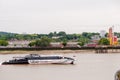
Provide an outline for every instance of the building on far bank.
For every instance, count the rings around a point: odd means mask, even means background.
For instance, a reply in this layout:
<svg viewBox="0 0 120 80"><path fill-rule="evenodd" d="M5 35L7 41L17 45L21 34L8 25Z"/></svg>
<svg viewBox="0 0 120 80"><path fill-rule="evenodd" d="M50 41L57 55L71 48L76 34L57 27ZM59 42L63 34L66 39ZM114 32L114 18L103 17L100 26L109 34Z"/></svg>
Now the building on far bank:
<svg viewBox="0 0 120 80"><path fill-rule="evenodd" d="M28 47L28 45L30 42L31 41L23 40L12 40L7 42L10 44L6 47Z"/></svg>
<svg viewBox="0 0 120 80"><path fill-rule="evenodd" d="M96 47L97 46L100 39L100 36L98 35L94 35L93 37L92 35L90 42L84 45L84 46L89 47Z"/></svg>
<svg viewBox="0 0 120 80"><path fill-rule="evenodd" d="M62 45L62 43L60 42L52 42L51 44L50 42L50 47L62 48L65 47L78 47L78 42L67 42L66 46Z"/></svg>
<svg viewBox="0 0 120 80"><path fill-rule="evenodd" d="M99 35L95 35L91 37L91 42L94 43L98 43L99 39L100 41L100 36Z"/></svg>

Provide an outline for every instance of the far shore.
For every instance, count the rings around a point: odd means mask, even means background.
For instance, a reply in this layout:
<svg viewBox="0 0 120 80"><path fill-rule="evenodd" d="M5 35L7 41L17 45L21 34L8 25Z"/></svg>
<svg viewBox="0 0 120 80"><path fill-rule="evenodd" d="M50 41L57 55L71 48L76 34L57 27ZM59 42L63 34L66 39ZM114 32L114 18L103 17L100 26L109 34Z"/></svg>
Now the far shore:
<svg viewBox="0 0 120 80"><path fill-rule="evenodd" d="M65 54L73 53L77 54L75 53L80 54L87 54L85 53L90 54L94 54L92 53L97 54L104 54L102 53L96 53L95 50L44 50L36 51L32 50L34 51L20 50L12 50L14 51L10 50L12 51L8 50L9 51L6 50L4 51L0 51L0 54L62 54L60 53ZM108 53L104 53L106 54L115 53L120 53L120 50L116 52L117 51L113 51L109 50Z"/></svg>

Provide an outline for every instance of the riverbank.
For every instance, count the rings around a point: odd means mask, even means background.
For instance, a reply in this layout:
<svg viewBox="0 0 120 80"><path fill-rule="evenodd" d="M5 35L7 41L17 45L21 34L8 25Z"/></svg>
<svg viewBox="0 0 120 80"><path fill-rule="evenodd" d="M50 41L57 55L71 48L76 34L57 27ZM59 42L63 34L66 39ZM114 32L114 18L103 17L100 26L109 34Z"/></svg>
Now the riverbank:
<svg viewBox="0 0 120 80"><path fill-rule="evenodd" d="M13 51L0 51L0 54L31 54L35 53L40 54L57 54L61 53L65 54L74 53L95 53L95 51L93 50L48 50L34 51L29 51L25 50L27 51L23 50L15 50Z"/></svg>
<svg viewBox="0 0 120 80"><path fill-rule="evenodd" d="M104 47L106 46L102 46L100 47L62 47L64 48L53 47L55 48L51 47L40 48L38 47L26 47L12 48L4 47L6 48L0 48L0 54L22 54L26 53L31 54L35 53L42 54L46 54L44 53L48 54L52 53L50 54L64 53L64 54L67 53L94 53L98 54L105 53L120 53L120 46L110 46Z"/></svg>
<svg viewBox="0 0 120 80"><path fill-rule="evenodd" d="M5 50L4 51L0 51L0 54L35 54L33 53L38 54L58 54L62 53L63 54L75 53L86 54L84 53L91 54L91 53L94 54L92 53L99 54L111 54L112 52L112 54L116 53L120 53L120 50L115 51L117 50L108 50L107 53L96 53L96 51L94 50L42 50L38 51L32 50L34 51L30 50L32 51L24 50L12 50L14 51L10 50L12 51L7 50L9 51Z"/></svg>

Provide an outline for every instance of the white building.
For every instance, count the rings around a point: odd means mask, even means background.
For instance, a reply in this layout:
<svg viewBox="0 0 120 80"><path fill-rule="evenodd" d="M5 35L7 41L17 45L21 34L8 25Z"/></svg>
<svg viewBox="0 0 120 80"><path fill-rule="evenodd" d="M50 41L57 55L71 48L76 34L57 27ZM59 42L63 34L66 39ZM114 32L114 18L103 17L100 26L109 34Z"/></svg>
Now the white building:
<svg viewBox="0 0 120 80"><path fill-rule="evenodd" d="M105 30L101 30L100 33L100 37L103 38L105 37L106 31Z"/></svg>
<svg viewBox="0 0 120 80"><path fill-rule="evenodd" d="M9 45L6 47L28 47L28 45L30 42L31 41L23 40L11 40L10 42L9 40Z"/></svg>

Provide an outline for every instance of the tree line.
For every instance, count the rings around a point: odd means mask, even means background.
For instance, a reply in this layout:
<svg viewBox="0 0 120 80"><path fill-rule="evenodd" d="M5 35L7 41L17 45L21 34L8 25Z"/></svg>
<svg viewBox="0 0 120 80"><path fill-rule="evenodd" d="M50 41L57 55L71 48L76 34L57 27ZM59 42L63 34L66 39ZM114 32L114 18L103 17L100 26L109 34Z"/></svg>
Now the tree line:
<svg viewBox="0 0 120 80"><path fill-rule="evenodd" d="M58 41L58 42L62 40L66 40L64 39L69 40L76 40L80 38L86 38L90 39L91 37L91 36L95 35L99 35L99 33L94 33L84 32L80 34L67 34L66 32L62 31L58 32L51 32L48 34L20 34L16 33L4 32L0 32L0 40L32 40L39 39L44 36L49 37L47 38L52 38L54 41L55 36L56 38L55 42L56 41Z"/></svg>

